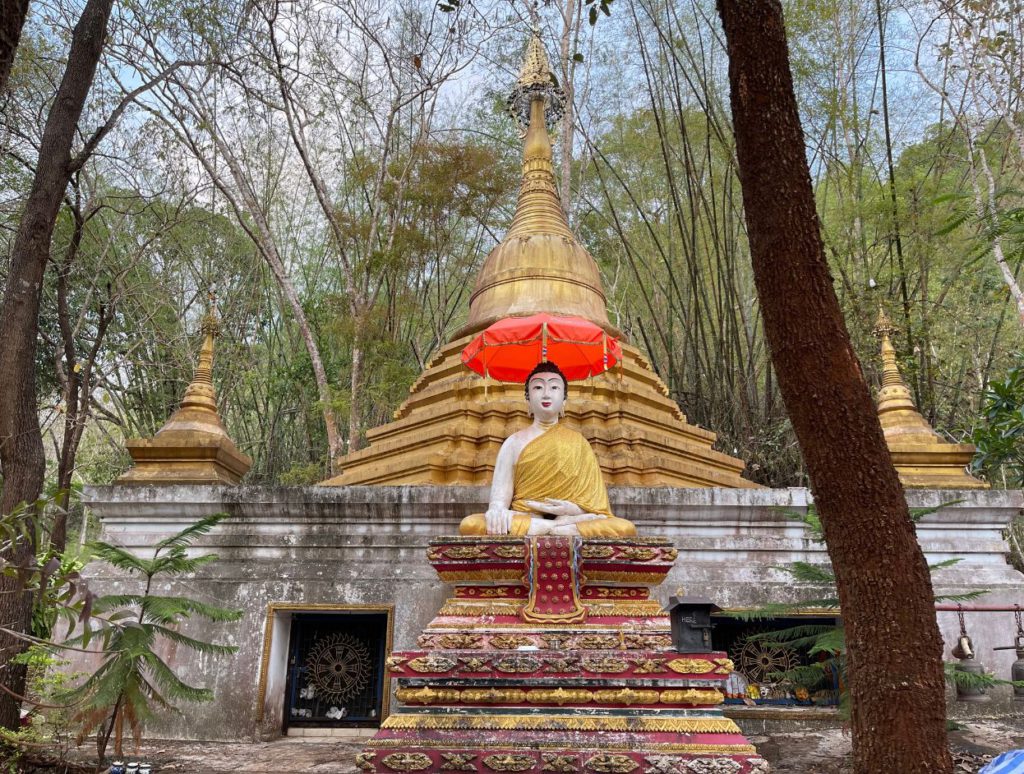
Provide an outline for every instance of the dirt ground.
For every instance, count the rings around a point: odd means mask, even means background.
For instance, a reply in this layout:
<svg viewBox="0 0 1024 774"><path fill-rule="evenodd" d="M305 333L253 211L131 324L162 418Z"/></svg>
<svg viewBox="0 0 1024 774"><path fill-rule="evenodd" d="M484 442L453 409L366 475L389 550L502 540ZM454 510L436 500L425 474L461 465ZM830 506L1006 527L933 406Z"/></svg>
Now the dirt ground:
<svg viewBox="0 0 1024 774"><path fill-rule="evenodd" d="M357 774L353 756L362 747L362 740L298 737L266 743L236 743L152 741L126 760L146 761L153 764L153 774L169 774L173 772L198 772L222 774L289 774L303 772L322 774ZM847 774L852 770L849 764L850 742L848 734L842 728L749 736L763 756L770 761L773 774ZM962 729L951 733L950 740L958 774L974 774L995 755L1010 749L1024 748L1024 726L995 720L975 720L964 724ZM60 770L33 768L22 771L35 774Z"/></svg>

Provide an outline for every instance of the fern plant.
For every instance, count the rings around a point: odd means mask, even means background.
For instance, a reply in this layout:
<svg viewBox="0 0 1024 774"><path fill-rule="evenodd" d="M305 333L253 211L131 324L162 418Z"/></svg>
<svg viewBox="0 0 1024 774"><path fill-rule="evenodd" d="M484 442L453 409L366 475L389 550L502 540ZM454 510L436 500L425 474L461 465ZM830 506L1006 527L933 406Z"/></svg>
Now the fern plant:
<svg viewBox="0 0 1024 774"><path fill-rule="evenodd" d="M175 702L207 702L214 697L209 689L191 686L181 680L155 650L162 639L199 653L219 655L233 654L237 647L201 641L183 634L178 628L182 621L194 616L216 622L237 621L243 613L181 596L166 596L153 593L154 579L189 574L218 558L213 554L189 557L188 546L197 538L211 531L228 514L218 514L204 518L157 544L152 558L142 558L124 549L105 542L93 542L90 546L93 557L140 579L142 588L138 593L98 596L84 616L84 631L65 644L86 647L97 637L102 645L102 664L86 681L63 696L64 701L79 707L74 719L80 724L79 742L95 731L99 764L103 761L109 740L113 735L115 755L122 756L126 729L130 729L137 747L141 741L142 725L158 708L175 711Z"/></svg>

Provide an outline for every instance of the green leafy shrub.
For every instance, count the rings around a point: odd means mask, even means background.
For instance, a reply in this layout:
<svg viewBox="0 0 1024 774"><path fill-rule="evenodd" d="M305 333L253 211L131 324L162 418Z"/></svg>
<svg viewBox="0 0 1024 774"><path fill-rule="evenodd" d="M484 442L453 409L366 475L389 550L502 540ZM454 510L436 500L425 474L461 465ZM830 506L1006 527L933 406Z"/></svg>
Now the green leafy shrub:
<svg viewBox="0 0 1024 774"><path fill-rule="evenodd" d="M975 471L982 473L993 483L1001 482L1008 488L1024 487L1024 366L1018 366L1010 369L1005 380L991 382L984 396L983 413L984 425L973 432L973 441L978 450L971 466Z"/></svg>

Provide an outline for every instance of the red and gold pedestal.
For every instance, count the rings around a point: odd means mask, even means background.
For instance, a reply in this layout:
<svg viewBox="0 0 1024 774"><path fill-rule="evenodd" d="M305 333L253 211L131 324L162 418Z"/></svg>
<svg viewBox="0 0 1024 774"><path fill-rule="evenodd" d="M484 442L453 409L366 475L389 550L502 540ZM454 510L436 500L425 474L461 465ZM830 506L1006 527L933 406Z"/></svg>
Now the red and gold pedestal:
<svg viewBox="0 0 1024 774"><path fill-rule="evenodd" d="M650 588L661 583L676 559L677 550L662 538L588 539L565 537L491 538L439 538L431 541L428 557L442 579L455 585L455 592L417 641L422 650L395 652L387 662L392 675L398 679L398 706L356 759L361 770L377 772L574 772L601 774L759 774L769 769L732 720L721 715L722 687L733 666L724 653L680 654L672 650L668 616L650 596Z"/></svg>

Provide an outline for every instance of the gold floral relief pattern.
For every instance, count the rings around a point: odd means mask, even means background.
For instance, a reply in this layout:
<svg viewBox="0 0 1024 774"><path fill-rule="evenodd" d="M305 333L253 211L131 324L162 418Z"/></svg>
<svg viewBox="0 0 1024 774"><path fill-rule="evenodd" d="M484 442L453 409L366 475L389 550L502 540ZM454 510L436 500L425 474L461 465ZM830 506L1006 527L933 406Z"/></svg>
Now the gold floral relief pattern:
<svg viewBox="0 0 1024 774"><path fill-rule="evenodd" d="M669 704L710 705L720 704L724 699L722 694L718 691L713 689L685 689L681 690L666 690L661 693L660 698L661 703Z"/></svg>
<svg viewBox="0 0 1024 774"><path fill-rule="evenodd" d="M373 761L377 753L369 750L356 754L356 767L362 770L372 771L374 767Z"/></svg>
<svg viewBox="0 0 1024 774"><path fill-rule="evenodd" d="M607 602L592 600L585 600L584 604L591 616L641 616L645 617L657 615L663 613L661 605L657 600L642 600L615 602Z"/></svg>
<svg viewBox="0 0 1024 774"><path fill-rule="evenodd" d="M585 559L599 559L611 557L614 553L614 549L612 546L598 545L584 545L581 550L581 556Z"/></svg>
<svg viewBox="0 0 1024 774"><path fill-rule="evenodd" d="M588 703L591 699L591 693L585 689L567 689L561 687L554 689L531 690L526 696L526 701L533 704L556 704L560 706L567 704L579 704Z"/></svg>
<svg viewBox="0 0 1024 774"><path fill-rule="evenodd" d="M449 658L435 654L431 654L425 657L420 657L409 661L407 666L414 671L421 673L443 673L451 670L456 666L456 662Z"/></svg>
<svg viewBox="0 0 1024 774"><path fill-rule="evenodd" d="M570 634L543 634L540 639L544 647L554 650L560 650L565 649L572 638Z"/></svg>
<svg viewBox="0 0 1024 774"><path fill-rule="evenodd" d="M461 693L455 689L437 689L427 686L420 688L401 687L396 692L396 696L400 701L408 703L426 704L457 702Z"/></svg>
<svg viewBox="0 0 1024 774"><path fill-rule="evenodd" d="M453 634L440 635L435 638L436 646L447 649L477 649L483 647L483 641L482 636L465 633L457 633Z"/></svg>
<svg viewBox="0 0 1024 774"><path fill-rule="evenodd" d="M687 774L689 768L686 759L675 756L659 755L645 756L645 762L647 766L645 770L645 774Z"/></svg>
<svg viewBox="0 0 1024 774"><path fill-rule="evenodd" d="M665 671L664 663L666 659L655 659L645 658L635 661L633 670L634 674L648 674L661 673Z"/></svg>
<svg viewBox="0 0 1024 774"><path fill-rule="evenodd" d="M474 762L476 758L476 754L451 753L441 753L442 763L441 770L467 771L476 771L476 766Z"/></svg>
<svg viewBox="0 0 1024 774"><path fill-rule="evenodd" d="M575 657L550 658L546 663L545 672L554 673L568 673L578 671L579 667L579 660Z"/></svg>
<svg viewBox="0 0 1024 774"><path fill-rule="evenodd" d="M464 689L461 693L461 700L466 703L516 704L525 701L526 694L523 690L516 688L506 688L500 689L494 688L482 689Z"/></svg>
<svg viewBox="0 0 1024 774"><path fill-rule="evenodd" d="M494 670L507 673L527 673L536 671L541 668L543 662L535 658L528 656L506 656L494 662Z"/></svg>
<svg viewBox="0 0 1024 774"><path fill-rule="evenodd" d="M713 659L713 663L716 665L715 674L731 674L734 670L734 665L733 661L727 658L722 658L720 659Z"/></svg>
<svg viewBox="0 0 1024 774"><path fill-rule="evenodd" d="M677 559L678 555L678 549L674 548L666 548L662 550L662 561L668 561L673 562Z"/></svg>
<svg viewBox="0 0 1024 774"><path fill-rule="evenodd" d="M385 660L385 667L389 670L396 670L400 668L405 661L405 658L394 654L388 655Z"/></svg>
<svg viewBox="0 0 1024 774"><path fill-rule="evenodd" d="M490 658L481 658L475 657L463 658L459 658L460 668L460 672L480 672L485 671L489 668Z"/></svg>
<svg viewBox="0 0 1024 774"><path fill-rule="evenodd" d="M634 546L620 547L619 557L634 561L650 561L659 555L659 550L655 548L640 547Z"/></svg>
<svg viewBox="0 0 1024 774"><path fill-rule="evenodd" d="M442 552L444 557L456 560L465 560L486 558L488 554L485 547L477 545L471 545L469 546L454 546L446 549Z"/></svg>
<svg viewBox="0 0 1024 774"><path fill-rule="evenodd" d="M731 759L713 758L695 758L688 762L686 771L690 774L735 774L742 769L742 763Z"/></svg>
<svg viewBox="0 0 1024 774"><path fill-rule="evenodd" d="M586 671L598 673L620 673L625 671L630 667L624 659L611 656L604 656L595 658L584 658L581 662L582 668Z"/></svg>
<svg viewBox="0 0 1024 774"><path fill-rule="evenodd" d="M563 773L579 771L579 758L573 755L543 754L542 758L543 762L542 771L562 772Z"/></svg>
<svg viewBox="0 0 1024 774"><path fill-rule="evenodd" d="M704 659L678 658L667 662L666 666L673 671L682 674L706 674L716 670L716 665L710 661Z"/></svg>
<svg viewBox="0 0 1024 774"><path fill-rule="evenodd" d="M526 755L510 755L491 755L484 758L483 761L484 765L495 771L506 771L519 772L528 770L534 768L535 760L532 756Z"/></svg>
<svg viewBox="0 0 1024 774"><path fill-rule="evenodd" d="M659 702L658 692L654 690L637 690L630 688L598 690L593 695L595 701L604 704L624 704L628 706L635 704L654 704Z"/></svg>
<svg viewBox="0 0 1024 774"><path fill-rule="evenodd" d="M577 637L575 641L575 647L579 649L589 650L610 649L616 649L622 644L619 636L615 635L593 634L585 634Z"/></svg>
<svg viewBox="0 0 1024 774"><path fill-rule="evenodd" d="M489 643L491 647L502 650L511 650L523 646L528 646L533 644L533 638L526 635L520 635L510 634L508 635L495 635L490 638Z"/></svg>
<svg viewBox="0 0 1024 774"><path fill-rule="evenodd" d="M501 558L507 558L511 559L522 558L525 556L525 546L521 545L502 545L495 548L493 550L494 555Z"/></svg>
<svg viewBox="0 0 1024 774"><path fill-rule="evenodd" d="M615 754L604 754L593 756L588 759L585 765L587 769L602 774L627 774L639 767L639 763L628 756Z"/></svg>
<svg viewBox="0 0 1024 774"><path fill-rule="evenodd" d="M517 616L523 607L523 603L512 603L490 602L483 604L474 604L462 602L449 601L444 604L439 612L439 616L466 616L470 617L489 616Z"/></svg>
<svg viewBox="0 0 1024 774"><path fill-rule="evenodd" d="M417 753L397 752L389 755L383 758L382 762L386 767L395 771L404 772L421 771L426 769L431 766L432 762L429 756L421 753Z"/></svg>

